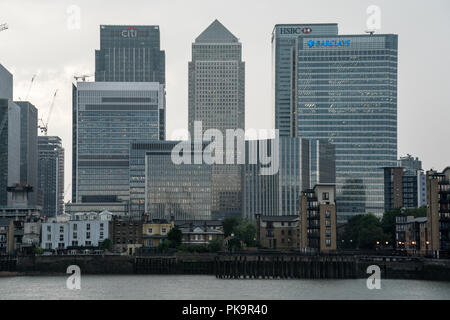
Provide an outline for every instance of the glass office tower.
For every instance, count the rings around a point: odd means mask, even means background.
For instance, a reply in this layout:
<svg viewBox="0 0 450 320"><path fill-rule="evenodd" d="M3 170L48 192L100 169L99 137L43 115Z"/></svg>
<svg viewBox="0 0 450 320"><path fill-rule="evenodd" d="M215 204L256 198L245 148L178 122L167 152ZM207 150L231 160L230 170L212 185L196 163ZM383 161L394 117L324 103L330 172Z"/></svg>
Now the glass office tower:
<svg viewBox="0 0 450 320"><path fill-rule="evenodd" d="M296 40L299 35L328 35L332 36L338 34L338 25L334 23L328 24L276 24L272 33L272 95L274 111L271 114L275 116L274 123L274 128L279 130L280 136L294 136L295 128L295 119L292 115L296 113L295 107L295 91L292 91L292 84L295 78L295 72L294 68Z"/></svg>
<svg viewBox="0 0 450 320"><path fill-rule="evenodd" d="M381 35L299 36L297 41L295 90L297 95L296 136L313 139L324 139L335 145L336 153L336 183L338 220L343 221L356 214L371 213L381 216L384 210L384 180L383 167L395 166L397 158L397 59L398 39L396 34Z"/></svg>
<svg viewBox="0 0 450 320"><path fill-rule="evenodd" d="M245 129L245 64L242 60L242 46L238 39L217 20L216 20L197 37L192 45L192 60L189 64L189 101L188 123L190 134L193 139L194 121L202 121L202 130L200 134L209 129L219 129L224 136L227 129ZM215 218L233 216L240 217L242 213L241 170L240 165L226 164L218 164L213 166L213 173L212 210Z"/></svg>
<svg viewBox="0 0 450 320"><path fill-rule="evenodd" d="M52 217L64 213L64 149L62 146L61 138L57 136L38 136L38 179L39 183L38 187L39 201L39 205L42 206L42 214L48 217Z"/></svg>
<svg viewBox="0 0 450 320"><path fill-rule="evenodd" d="M15 101L14 103L20 107L21 120L20 137L21 141L20 160L20 182L25 183L33 187L33 192L28 194L28 200L30 205L36 205L38 201L38 183L37 179L38 175L38 153L37 149L38 123L38 112L34 105L26 101Z"/></svg>
<svg viewBox="0 0 450 320"><path fill-rule="evenodd" d="M73 187L72 202L94 202L129 201L129 150L130 142L138 139L151 140L158 140L160 129L160 111L164 106L164 86L158 83L140 82L78 82L76 88L74 85L73 124Z"/></svg>
<svg viewBox="0 0 450 320"><path fill-rule="evenodd" d="M160 49L160 31L159 26L100 25L100 49L95 51L95 81L100 82L157 82L161 84L165 84L165 51ZM159 109L160 128L159 139L164 141L165 137L165 120L166 116L164 107Z"/></svg>
<svg viewBox="0 0 450 320"><path fill-rule="evenodd" d="M302 191L313 188L317 183L335 183L335 159L334 146L326 141L314 140L281 136L278 143L278 157L279 171L272 175L261 175L261 163L252 164L249 160L252 148L259 160L260 153L269 154L273 143L277 143L275 139L246 141L246 162L243 172L244 203L243 216L247 219L254 220L256 214L275 216L284 215L299 215L299 198Z"/></svg>
<svg viewBox="0 0 450 320"><path fill-rule="evenodd" d="M13 102L9 99L0 99L0 206L6 206L10 204L12 199L11 194L7 192L7 187L19 182L20 180L20 112L20 108Z"/></svg>
<svg viewBox="0 0 450 320"><path fill-rule="evenodd" d="M146 212L151 218L162 218L169 219L173 217L177 220L211 220L212 166L203 162L199 164L194 163L195 152L199 152L200 156L204 155L206 144L200 150L196 151L193 146L185 142L190 146L184 150L191 151L190 160L191 164L182 163L176 165L172 160L171 156L172 150L180 141L159 141L148 145L148 151L146 151L145 164L145 181L146 187L145 192L146 196L145 200Z"/></svg>
<svg viewBox="0 0 450 320"><path fill-rule="evenodd" d="M160 33L159 26L142 26L120 25L100 25L100 49L95 51L95 81L118 82L154 82L165 83L165 52L160 49Z"/></svg>

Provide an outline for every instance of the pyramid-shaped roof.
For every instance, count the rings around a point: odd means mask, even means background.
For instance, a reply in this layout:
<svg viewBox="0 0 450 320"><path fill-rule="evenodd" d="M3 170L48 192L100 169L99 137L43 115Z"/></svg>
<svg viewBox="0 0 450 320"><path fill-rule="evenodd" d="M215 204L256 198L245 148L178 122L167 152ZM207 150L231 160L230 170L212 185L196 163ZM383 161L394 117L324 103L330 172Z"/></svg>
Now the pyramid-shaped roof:
<svg viewBox="0 0 450 320"><path fill-rule="evenodd" d="M237 38L225 27L216 19L196 38L195 43L221 43L238 42L238 38Z"/></svg>

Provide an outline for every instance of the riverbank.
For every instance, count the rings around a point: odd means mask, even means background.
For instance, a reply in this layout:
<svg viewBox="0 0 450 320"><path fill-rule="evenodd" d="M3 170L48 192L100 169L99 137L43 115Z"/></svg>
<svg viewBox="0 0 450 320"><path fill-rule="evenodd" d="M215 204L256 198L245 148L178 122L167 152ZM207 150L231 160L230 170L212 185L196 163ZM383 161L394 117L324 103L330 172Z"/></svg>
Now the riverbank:
<svg viewBox="0 0 450 320"><path fill-rule="evenodd" d="M69 265L76 265L80 267L82 274L101 275L167 274L174 275L214 275L218 278L229 279L247 278L256 279L362 279L368 277L367 268L372 265L379 266L382 279L404 279L450 281L450 260L437 260L407 257L351 256L342 257L338 256L305 256L294 254L275 254L267 255L255 253L241 255L237 254L215 254L211 253L199 254L177 253L172 255L150 255L137 257L114 255L82 255L36 256L0 257L0 276L11 276L64 275Z"/></svg>

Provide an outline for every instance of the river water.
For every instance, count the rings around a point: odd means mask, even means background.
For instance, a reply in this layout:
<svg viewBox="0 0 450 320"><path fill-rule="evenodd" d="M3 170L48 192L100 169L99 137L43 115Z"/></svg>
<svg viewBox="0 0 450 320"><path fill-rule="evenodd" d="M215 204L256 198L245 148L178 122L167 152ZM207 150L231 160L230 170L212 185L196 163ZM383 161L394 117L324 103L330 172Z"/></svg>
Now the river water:
<svg viewBox="0 0 450 320"><path fill-rule="evenodd" d="M264 299L274 300L295 299L345 299L367 300L378 299L443 299L450 300L450 282L443 282L408 280L381 280L381 289L368 290L365 279L335 280L233 280L217 279L213 276L175 275L132 275L128 276L100 275L81 276L81 290L68 290L66 284L67 276L31 276L9 277L0 278L0 299L164 299L199 300L208 299L227 300L234 299L238 300L245 299L253 300Z"/></svg>

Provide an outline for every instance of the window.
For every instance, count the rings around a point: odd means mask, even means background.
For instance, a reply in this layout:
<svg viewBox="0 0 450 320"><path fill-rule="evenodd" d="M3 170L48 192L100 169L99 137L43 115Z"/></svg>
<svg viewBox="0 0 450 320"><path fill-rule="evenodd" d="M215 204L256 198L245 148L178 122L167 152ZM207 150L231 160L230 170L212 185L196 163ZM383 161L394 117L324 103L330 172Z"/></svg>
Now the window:
<svg viewBox="0 0 450 320"><path fill-rule="evenodd" d="M331 240L330 239L326 239L325 243L326 241L326 246L329 247L331 246Z"/></svg>
<svg viewBox="0 0 450 320"><path fill-rule="evenodd" d="M89 230L90 230L90 224L87 224L86 229Z"/></svg>
<svg viewBox="0 0 450 320"><path fill-rule="evenodd" d="M150 234L154 233L153 232L152 228L148 228L148 233Z"/></svg>
<svg viewBox="0 0 450 320"><path fill-rule="evenodd" d="M64 241L64 235L62 234L60 234L59 240L62 241Z"/></svg>
<svg viewBox="0 0 450 320"><path fill-rule="evenodd" d="M322 200L329 200L329 193L327 192L323 192L322 195Z"/></svg>
<svg viewBox="0 0 450 320"><path fill-rule="evenodd" d="M51 241L51 234L48 234L47 236L47 240L50 241Z"/></svg>
<svg viewBox="0 0 450 320"><path fill-rule="evenodd" d="M60 226L60 233L63 233L64 231L64 226Z"/></svg>
<svg viewBox="0 0 450 320"><path fill-rule="evenodd" d="M74 223L73 228L74 231L77 230L77 224L75 224Z"/></svg>
<svg viewBox="0 0 450 320"><path fill-rule="evenodd" d="M162 232L161 230L162 233L166 233L166 228L162 228Z"/></svg>
<svg viewBox="0 0 450 320"><path fill-rule="evenodd" d="M90 239L90 232L87 232L86 234L86 238L89 239Z"/></svg>
<svg viewBox="0 0 450 320"><path fill-rule="evenodd" d="M332 213L328 210L327 209L325 216L327 217L325 218L330 218L331 214Z"/></svg>
<svg viewBox="0 0 450 320"><path fill-rule="evenodd" d="M47 226L47 232L51 232L51 226Z"/></svg>

